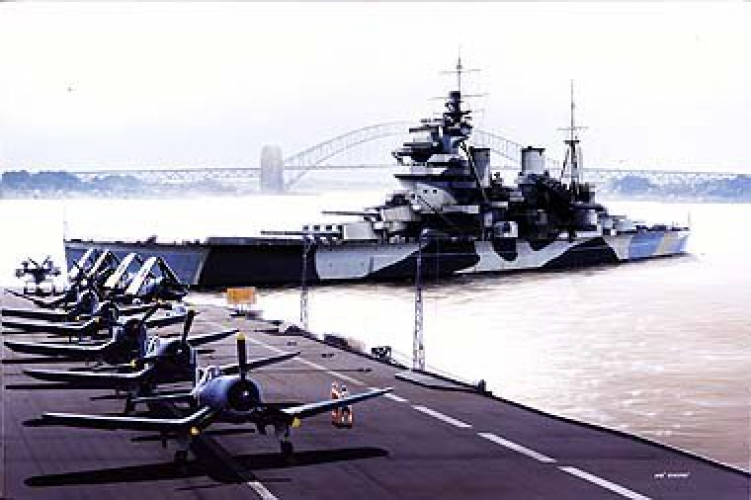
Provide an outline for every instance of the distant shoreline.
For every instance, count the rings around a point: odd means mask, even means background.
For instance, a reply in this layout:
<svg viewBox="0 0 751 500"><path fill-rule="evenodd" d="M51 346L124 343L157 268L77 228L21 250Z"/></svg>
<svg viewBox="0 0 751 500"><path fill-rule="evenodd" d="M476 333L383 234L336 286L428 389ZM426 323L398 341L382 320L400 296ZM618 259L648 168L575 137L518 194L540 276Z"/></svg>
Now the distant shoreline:
<svg viewBox="0 0 751 500"><path fill-rule="evenodd" d="M57 200L74 199L87 200L121 199L144 200L164 199L169 200L232 197L273 196L296 196L346 191L344 187L326 188L328 189L298 191L283 193L263 192L258 190L238 191L229 190L225 191L171 190L164 192L156 191L152 192L146 191L135 193L85 192L72 192L64 191L31 193L23 191L0 191L0 200ZM600 192L598 197L602 200L619 202L626 201L672 203L704 203L727 204L751 204L751 192L748 197L692 196L664 196L649 194L638 194L626 195L619 193ZM357 186L352 190L359 191L379 188L375 187Z"/></svg>

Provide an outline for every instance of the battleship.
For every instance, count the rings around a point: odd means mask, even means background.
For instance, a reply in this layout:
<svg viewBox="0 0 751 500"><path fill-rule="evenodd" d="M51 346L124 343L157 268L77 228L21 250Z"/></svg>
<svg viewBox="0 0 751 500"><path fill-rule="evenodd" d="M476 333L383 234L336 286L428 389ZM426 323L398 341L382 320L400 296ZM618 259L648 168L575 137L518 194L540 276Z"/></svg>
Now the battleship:
<svg viewBox="0 0 751 500"><path fill-rule="evenodd" d="M299 230L270 230L252 237L210 237L202 241L171 243L150 240L129 242L73 239L65 241L67 261L74 262L90 247L105 248L122 257L131 252L164 258L184 283L207 288L231 286L337 282L367 280L396 280L414 278L419 263L424 277L568 268L618 263L684 254L690 228L671 224L647 225L610 212L596 200L595 187L584 181L579 129L575 123L572 85L570 126L566 128L566 157L561 167L548 168L543 148L528 146L521 150L520 170L515 180L508 184L490 168L490 149L472 145L472 114L461 91L461 59L456 67L457 89L449 92L441 116L422 120L409 130L412 137L392 154L404 171L394 174L401 188L387 195L384 204L357 211L325 212L348 219L347 223L307 224Z"/></svg>

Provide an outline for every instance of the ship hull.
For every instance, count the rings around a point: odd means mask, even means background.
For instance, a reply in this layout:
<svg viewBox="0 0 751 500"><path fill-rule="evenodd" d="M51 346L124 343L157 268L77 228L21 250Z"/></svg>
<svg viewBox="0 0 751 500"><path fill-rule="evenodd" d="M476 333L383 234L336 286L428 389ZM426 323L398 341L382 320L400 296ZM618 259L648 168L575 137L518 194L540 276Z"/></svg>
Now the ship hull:
<svg viewBox="0 0 751 500"><path fill-rule="evenodd" d="M344 244L313 244L308 253L307 264L303 266L303 244L298 240L274 240L266 238L244 238L239 242L175 244L86 241L66 241L66 258L71 263L92 246L113 251L120 258L131 252L137 252L144 257L157 256L163 257L183 282L202 288L218 288L234 286L299 284L305 266L307 283L326 283L409 279L414 277L418 260L422 261L421 270L423 277L465 275L551 269L564 269L625 262L685 254L689 232L685 230L650 230L645 232L578 238L571 241L564 239L533 243L521 240L469 241L434 240L420 244L416 242L399 244L356 243Z"/></svg>

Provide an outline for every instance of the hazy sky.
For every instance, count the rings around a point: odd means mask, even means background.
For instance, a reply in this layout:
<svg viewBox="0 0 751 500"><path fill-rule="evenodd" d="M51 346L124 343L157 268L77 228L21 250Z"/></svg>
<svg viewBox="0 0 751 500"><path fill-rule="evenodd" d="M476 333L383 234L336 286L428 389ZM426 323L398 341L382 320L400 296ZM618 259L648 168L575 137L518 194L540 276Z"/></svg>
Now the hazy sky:
<svg viewBox="0 0 751 500"><path fill-rule="evenodd" d="M429 99L446 93L454 81L438 72L453 67L460 46L466 66L483 70L467 76L467 90L488 95L474 100L477 126L524 144L546 146L552 156L562 157L561 127L567 123L569 80L575 80L580 123L589 127L583 136L587 165L751 171L751 3L678 4L586 3L309 3L18 4L0 4L0 168L119 168L129 166L244 166L257 164L263 144L280 144L286 156L334 136L369 124L397 120L415 120L440 109L441 102Z"/></svg>

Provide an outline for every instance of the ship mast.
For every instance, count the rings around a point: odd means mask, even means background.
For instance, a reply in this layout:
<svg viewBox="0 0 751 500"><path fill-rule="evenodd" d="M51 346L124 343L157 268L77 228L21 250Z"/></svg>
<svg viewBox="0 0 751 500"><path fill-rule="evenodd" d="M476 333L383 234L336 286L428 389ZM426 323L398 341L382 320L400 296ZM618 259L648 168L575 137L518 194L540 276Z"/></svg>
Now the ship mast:
<svg viewBox="0 0 751 500"><path fill-rule="evenodd" d="M567 146L567 150L561 175L562 179L568 167L570 178L570 190L575 196L580 192L580 187L583 183L583 168L580 141L578 132L587 128L575 125L575 111L574 88L573 80L570 81L570 123L569 127L558 129L569 133L568 139L564 141Z"/></svg>
<svg viewBox="0 0 751 500"><path fill-rule="evenodd" d="M457 63L454 70L441 71L441 74L455 74L457 81L457 91L461 93L462 73L466 71L471 71L469 70L465 70L461 59L461 55L458 55Z"/></svg>
<svg viewBox="0 0 751 500"><path fill-rule="evenodd" d="M457 91L461 94L462 88L462 75L466 73L473 72L477 72L481 70L477 69L466 69L462 63L461 54L459 54L455 68L452 70L442 71L441 74L455 74L457 82L456 87ZM470 97L476 97L475 95Z"/></svg>

